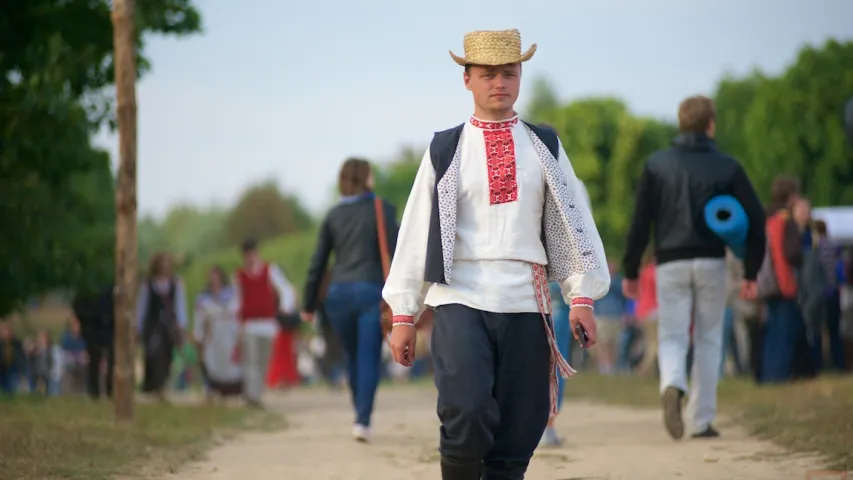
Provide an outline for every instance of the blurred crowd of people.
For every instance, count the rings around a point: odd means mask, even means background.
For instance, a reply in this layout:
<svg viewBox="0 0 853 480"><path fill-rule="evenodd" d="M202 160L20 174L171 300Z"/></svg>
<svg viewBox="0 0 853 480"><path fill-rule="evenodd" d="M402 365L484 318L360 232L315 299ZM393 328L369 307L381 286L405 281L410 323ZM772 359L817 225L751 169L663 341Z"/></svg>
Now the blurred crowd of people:
<svg viewBox="0 0 853 480"><path fill-rule="evenodd" d="M88 372L90 368L104 368L101 363L92 362L81 334L81 325L75 318L70 318L57 342L49 330L41 330L32 338L21 338L13 329L10 323L0 322L0 392L7 394L14 394L27 391L34 394L52 396L86 392Z"/></svg>

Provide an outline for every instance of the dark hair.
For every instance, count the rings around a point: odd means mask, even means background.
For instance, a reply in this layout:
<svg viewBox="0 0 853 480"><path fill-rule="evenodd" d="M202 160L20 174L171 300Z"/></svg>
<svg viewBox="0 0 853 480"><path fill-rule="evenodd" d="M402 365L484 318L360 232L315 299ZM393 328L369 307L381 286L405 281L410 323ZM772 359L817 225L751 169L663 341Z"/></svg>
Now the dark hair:
<svg viewBox="0 0 853 480"><path fill-rule="evenodd" d="M827 226L825 221L819 219L814 221L812 227L814 232L819 235L824 237L827 236Z"/></svg>
<svg viewBox="0 0 853 480"><path fill-rule="evenodd" d="M258 247L258 241L253 238L246 238L241 244L241 250L243 254L247 253L251 251L256 251Z"/></svg>
<svg viewBox="0 0 853 480"><path fill-rule="evenodd" d="M773 181L771 188L771 202L772 202L781 206L786 206L793 196L800 194L800 184L799 180L792 176L788 175L778 175Z"/></svg>
<svg viewBox="0 0 853 480"><path fill-rule="evenodd" d="M685 99L679 106L678 115L679 131L686 133L703 133L707 131L711 123L715 117L715 107L713 102L710 98L700 95L696 95Z"/></svg>
<svg viewBox="0 0 853 480"><path fill-rule="evenodd" d="M159 252L154 254L151 258L149 262L148 269L148 277L151 278L167 273L164 270L167 262L171 262L173 260L171 255L167 252Z"/></svg>
<svg viewBox="0 0 853 480"><path fill-rule="evenodd" d="M227 273L224 268L219 265L215 265L210 268L209 274L215 273L219 276L221 283L221 287L225 287L229 285L229 278ZM210 280L206 282L205 290L209 293L212 289L212 286Z"/></svg>
<svg viewBox="0 0 853 480"><path fill-rule="evenodd" d="M368 184L368 180L371 173L371 166L367 160L360 158L348 158L343 164L339 172L338 187L339 191L342 196L347 196L358 195L370 191Z"/></svg>

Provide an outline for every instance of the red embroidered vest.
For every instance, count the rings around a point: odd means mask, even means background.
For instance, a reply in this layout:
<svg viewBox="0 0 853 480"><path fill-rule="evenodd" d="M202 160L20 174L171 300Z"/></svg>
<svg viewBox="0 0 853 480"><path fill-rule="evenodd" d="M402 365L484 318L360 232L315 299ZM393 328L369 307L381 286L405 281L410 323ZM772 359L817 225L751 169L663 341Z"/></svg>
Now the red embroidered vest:
<svg viewBox="0 0 853 480"><path fill-rule="evenodd" d="M277 314L276 295L274 288L269 279L269 265L265 264L258 275L251 275L241 268L238 271L237 279L240 285L241 301L239 316L241 321L249 321L274 318Z"/></svg>

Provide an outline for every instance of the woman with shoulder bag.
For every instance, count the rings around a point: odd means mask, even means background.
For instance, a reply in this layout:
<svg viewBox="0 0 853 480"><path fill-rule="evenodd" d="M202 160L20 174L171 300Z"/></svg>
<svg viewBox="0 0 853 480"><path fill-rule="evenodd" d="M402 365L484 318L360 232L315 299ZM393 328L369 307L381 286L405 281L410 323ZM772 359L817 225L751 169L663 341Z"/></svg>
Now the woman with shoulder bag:
<svg viewBox="0 0 853 480"><path fill-rule="evenodd" d="M372 193L373 179L370 164L365 160L351 157L341 166L338 185L341 199L327 214L320 227L316 248L310 264L305 288L303 319L311 322L317 307L329 257L334 251L334 264L328 278L329 285L323 303L327 319L340 338L347 357L348 380L356 416L353 432L354 439L363 442L369 441L370 425L376 391L379 383L383 333L381 318L381 293L396 243L398 228L395 208Z"/></svg>

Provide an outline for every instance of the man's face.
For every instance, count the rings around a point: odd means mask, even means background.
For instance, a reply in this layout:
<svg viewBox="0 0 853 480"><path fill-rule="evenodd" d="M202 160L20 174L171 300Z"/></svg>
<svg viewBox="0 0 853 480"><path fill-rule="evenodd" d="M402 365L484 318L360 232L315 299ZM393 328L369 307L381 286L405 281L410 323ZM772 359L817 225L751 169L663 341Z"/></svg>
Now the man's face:
<svg viewBox="0 0 853 480"><path fill-rule="evenodd" d="M247 266L252 266L256 264L258 259L258 254L257 250L249 250L243 253L244 264Z"/></svg>
<svg viewBox="0 0 853 480"><path fill-rule="evenodd" d="M472 92L477 106L484 110L498 112L512 110L519 94L521 70L520 63L498 66L470 66L464 76L465 87Z"/></svg>

